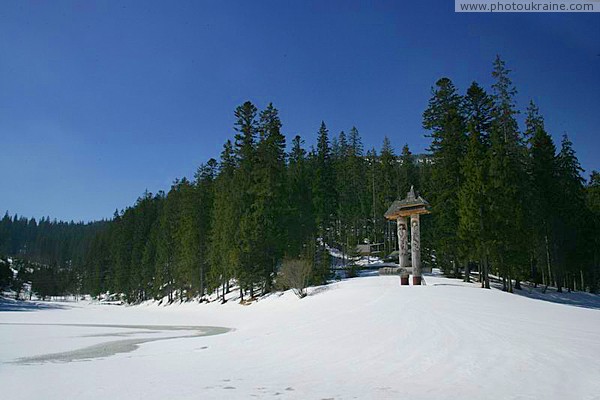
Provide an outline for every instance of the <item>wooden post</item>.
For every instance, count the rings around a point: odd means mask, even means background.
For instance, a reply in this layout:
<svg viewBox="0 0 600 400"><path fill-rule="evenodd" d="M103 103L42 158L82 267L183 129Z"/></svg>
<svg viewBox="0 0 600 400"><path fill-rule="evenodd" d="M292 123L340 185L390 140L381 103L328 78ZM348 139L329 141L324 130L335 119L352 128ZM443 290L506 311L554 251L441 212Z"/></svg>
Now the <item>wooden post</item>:
<svg viewBox="0 0 600 400"><path fill-rule="evenodd" d="M412 214L411 217L411 249L412 263L413 281L413 285L421 285L421 271L420 248L420 223L419 214Z"/></svg>
<svg viewBox="0 0 600 400"><path fill-rule="evenodd" d="M408 253L408 236L407 217L398 217L397 221L399 257L399 264L400 268L408 268L409 264Z"/></svg>
<svg viewBox="0 0 600 400"><path fill-rule="evenodd" d="M409 285L409 279L408 272L401 272L400 279L401 285Z"/></svg>

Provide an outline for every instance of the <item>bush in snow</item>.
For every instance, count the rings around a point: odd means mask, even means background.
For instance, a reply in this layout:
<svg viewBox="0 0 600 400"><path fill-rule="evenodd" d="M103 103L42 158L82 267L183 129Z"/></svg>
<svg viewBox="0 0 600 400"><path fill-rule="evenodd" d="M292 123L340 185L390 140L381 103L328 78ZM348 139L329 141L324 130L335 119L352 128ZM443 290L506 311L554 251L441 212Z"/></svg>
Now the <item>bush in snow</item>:
<svg viewBox="0 0 600 400"><path fill-rule="evenodd" d="M360 271L360 266L356 265L357 264L352 263L345 268L346 274L346 278L353 278L358 276L358 272Z"/></svg>
<svg viewBox="0 0 600 400"><path fill-rule="evenodd" d="M312 267L309 261L297 259L290 259L288 260L284 260L277 277L277 283L280 288L283 289L291 288L298 297L302 298L307 295L306 291L312 272Z"/></svg>

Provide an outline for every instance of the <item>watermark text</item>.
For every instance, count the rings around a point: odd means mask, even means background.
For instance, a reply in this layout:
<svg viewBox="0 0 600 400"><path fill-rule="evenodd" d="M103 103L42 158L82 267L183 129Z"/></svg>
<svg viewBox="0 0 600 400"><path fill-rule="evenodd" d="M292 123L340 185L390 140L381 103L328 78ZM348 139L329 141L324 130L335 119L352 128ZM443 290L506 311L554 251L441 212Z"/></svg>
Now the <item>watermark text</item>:
<svg viewBox="0 0 600 400"><path fill-rule="evenodd" d="M489 12L494 13L503 12L600 12L600 0L553 0L555 1L538 0L455 0L455 12Z"/></svg>

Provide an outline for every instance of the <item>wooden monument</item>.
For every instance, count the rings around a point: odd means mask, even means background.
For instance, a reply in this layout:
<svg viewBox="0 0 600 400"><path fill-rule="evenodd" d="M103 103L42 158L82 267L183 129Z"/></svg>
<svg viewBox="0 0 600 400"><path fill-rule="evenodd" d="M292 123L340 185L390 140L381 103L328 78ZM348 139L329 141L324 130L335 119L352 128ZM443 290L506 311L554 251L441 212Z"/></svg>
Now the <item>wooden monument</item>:
<svg viewBox="0 0 600 400"><path fill-rule="evenodd" d="M411 242L411 258L413 281L413 285L421 285L421 268L420 245L420 214L429 214L429 203L420 196L416 196L412 185L406 198L402 200L398 200L394 201L384 215L387 220L397 220L397 225L399 249L399 264L401 269L407 269L409 266L408 239L408 219L410 216Z"/></svg>

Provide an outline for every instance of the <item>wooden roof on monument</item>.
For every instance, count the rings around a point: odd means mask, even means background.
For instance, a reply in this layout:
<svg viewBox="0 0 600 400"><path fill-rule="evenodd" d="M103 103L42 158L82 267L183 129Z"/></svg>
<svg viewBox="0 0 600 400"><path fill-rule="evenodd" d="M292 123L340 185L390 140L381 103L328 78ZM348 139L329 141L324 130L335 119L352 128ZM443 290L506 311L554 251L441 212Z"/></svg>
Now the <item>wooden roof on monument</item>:
<svg viewBox="0 0 600 400"><path fill-rule="evenodd" d="M416 196L414 192L414 187L411 186L411 189L408 193L406 198L402 200L397 200L393 202L384 215L386 219L395 220L400 217L404 217L416 214L429 214L429 203L420 196Z"/></svg>

